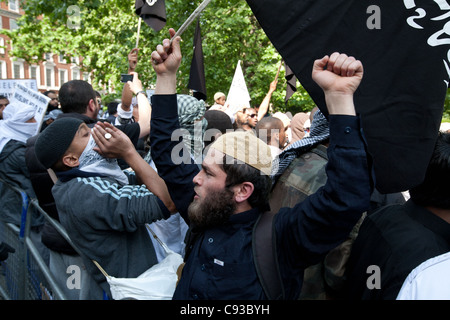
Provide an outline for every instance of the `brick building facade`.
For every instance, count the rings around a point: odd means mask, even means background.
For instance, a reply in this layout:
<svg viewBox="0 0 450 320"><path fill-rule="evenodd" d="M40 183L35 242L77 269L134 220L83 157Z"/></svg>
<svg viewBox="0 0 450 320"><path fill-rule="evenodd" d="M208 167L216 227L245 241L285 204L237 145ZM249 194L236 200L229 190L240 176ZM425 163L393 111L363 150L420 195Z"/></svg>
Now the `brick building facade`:
<svg viewBox="0 0 450 320"><path fill-rule="evenodd" d="M10 56L9 53L11 46L6 35L2 31L0 34L0 79L36 79L39 91L43 92L49 90L53 90L58 91L60 86L65 82L75 79L90 81L89 74L81 71L77 64L79 61L75 58L70 61L65 61L62 56L56 53L46 53L39 64L31 65L22 59ZM18 27L16 20L24 14L23 10L19 6L19 0L0 1L0 30L13 30Z"/></svg>

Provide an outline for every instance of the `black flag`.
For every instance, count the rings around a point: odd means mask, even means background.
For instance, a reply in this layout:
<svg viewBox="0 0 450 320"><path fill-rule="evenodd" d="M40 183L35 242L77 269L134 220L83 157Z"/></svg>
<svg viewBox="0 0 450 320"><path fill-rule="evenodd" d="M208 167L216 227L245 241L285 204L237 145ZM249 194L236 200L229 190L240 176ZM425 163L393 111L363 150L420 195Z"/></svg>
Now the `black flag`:
<svg viewBox="0 0 450 320"><path fill-rule="evenodd" d="M135 13L143 19L146 24L157 32L161 30L165 26L166 22L166 15L165 0L135 0Z"/></svg>
<svg viewBox="0 0 450 320"><path fill-rule="evenodd" d="M286 94L285 99L285 104L287 104L287 103L290 98L297 90L296 83L297 85L297 78L293 72L285 62L285 78L287 82Z"/></svg>
<svg viewBox="0 0 450 320"><path fill-rule="evenodd" d="M311 78L313 61L335 52L346 53L362 61L364 68L364 77L355 95L356 110L361 116L362 124L368 144L368 150L373 159L377 190L383 193L404 191L422 182L434 147L442 117L444 103L449 81L450 65L449 59L450 39L449 25L450 5L448 0L375 0L371 1L351 0L283 0L246 0L270 40L321 110L327 114L323 93Z"/></svg>
<svg viewBox="0 0 450 320"><path fill-rule="evenodd" d="M200 22L198 18L194 38L194 52L191 64L190 75L188 86L188 88L194 90L194 95L197 99L206 101L207 96L206 89L206 82L204 68L204 60L202 46L201 32L200 27Z"/></svg>

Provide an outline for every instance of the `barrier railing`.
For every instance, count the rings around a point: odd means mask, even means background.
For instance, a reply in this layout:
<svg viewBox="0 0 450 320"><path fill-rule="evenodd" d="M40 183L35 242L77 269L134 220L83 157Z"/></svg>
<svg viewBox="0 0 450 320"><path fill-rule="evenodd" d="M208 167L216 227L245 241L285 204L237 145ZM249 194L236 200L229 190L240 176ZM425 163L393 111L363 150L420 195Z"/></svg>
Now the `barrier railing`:
<svg viewBox="0 0 450 320"><path fill-rule="evenodd" d="M0 220L0 242L5 242L15 249L15 253L10 253L7 259L1 263L0 272L0 295L3 299L10 300L65 300L66 298L63 292L57 283L46 262L42 256L38 248L38 244L31 236L31 208L38 210L44 217L69 243L78 253L79 251L70 239L63 227L55 220L46 213L39 205L37 199L30 199L24 191L8 183L0 178L0 183L20 194L22 200L21 215L20 226L17 226L12 223L7 223Z"/></svg>

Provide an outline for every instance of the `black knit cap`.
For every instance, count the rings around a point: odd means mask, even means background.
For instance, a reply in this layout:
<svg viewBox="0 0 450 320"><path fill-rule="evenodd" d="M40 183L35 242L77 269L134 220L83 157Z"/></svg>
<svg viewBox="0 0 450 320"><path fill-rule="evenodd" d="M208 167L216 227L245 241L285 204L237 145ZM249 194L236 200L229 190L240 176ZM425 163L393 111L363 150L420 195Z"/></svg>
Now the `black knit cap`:
<svg viewBox="0 0 450 320"><path fill-rule="evenodd" d="M58 119L52 123L41 132L38 137L35 144L35 153L39 161L48 169L58 161L65 153L73 141L75 135L83 121L79 119L67 117L69 118L62 118Z"/></svg>

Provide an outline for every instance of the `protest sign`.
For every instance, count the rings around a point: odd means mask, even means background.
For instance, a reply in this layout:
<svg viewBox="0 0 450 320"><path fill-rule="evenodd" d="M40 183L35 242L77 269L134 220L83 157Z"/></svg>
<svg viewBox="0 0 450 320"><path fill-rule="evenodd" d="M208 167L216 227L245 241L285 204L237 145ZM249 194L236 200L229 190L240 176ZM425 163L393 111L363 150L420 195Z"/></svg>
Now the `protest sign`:
<svg viewBox="0 0 450 320"><path fill-rule="evenodd" d="M39 125L36 134L40 132L40 128L41 128L44 115L45 115L50 98L44 95L38 91L29 88L17 82L15 85L15 89L9 99L11 103L15 101L18 101L25 104L34 106L36 108L35 119Z"/></svg>
<svg viewBox="0 0 450 320"><path fill-rule="evenodd" d="M12 95L13 94L17 84L20 84L27 88L28 88L34 91L38 91L37 87L37 83L35 79L4 79L0 80L0 95L6 96L9 100Z"/></svg>

